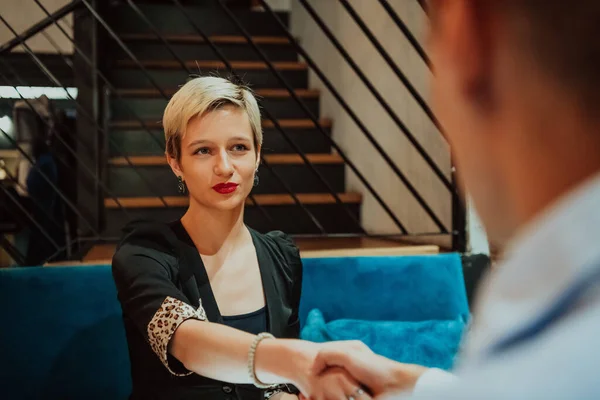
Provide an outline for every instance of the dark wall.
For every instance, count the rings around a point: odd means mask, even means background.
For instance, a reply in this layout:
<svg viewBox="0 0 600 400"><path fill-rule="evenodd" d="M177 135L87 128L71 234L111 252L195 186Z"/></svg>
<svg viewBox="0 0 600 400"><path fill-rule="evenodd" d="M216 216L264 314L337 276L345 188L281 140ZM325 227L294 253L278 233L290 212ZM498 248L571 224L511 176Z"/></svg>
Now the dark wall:
<svg viewBox="0 0 600 400"><path fill-rule="evenodd" d="M489 269L491 264L490 257L484 254L474 254L470 255L462 255L463 268L463 272L469 305L472 306L478 292L478 289L482 281Z"/></svg>

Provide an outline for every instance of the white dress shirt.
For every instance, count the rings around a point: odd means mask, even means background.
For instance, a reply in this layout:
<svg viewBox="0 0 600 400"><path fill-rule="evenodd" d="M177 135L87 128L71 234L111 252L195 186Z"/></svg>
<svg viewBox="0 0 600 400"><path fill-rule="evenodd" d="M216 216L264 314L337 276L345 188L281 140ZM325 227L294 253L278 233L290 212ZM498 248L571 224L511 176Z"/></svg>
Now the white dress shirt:
<svg viewBox="0 0 600 400"><path fill-rule="evenodd" d="M595 285L568 313L532 339L493 356L490 355L491 347L529 324L551 308L556 300L591 268L600 268L600 174L562 198L519 233L508 248L504 262L493 270L482 285L479 298L474 309L473 323L464 343L454 375L435 369L426 372L419 380L412 395L399 395L394 398L427 399L525 399L529 400L570 399L577 400L600 399L600 285Z"/></svg>

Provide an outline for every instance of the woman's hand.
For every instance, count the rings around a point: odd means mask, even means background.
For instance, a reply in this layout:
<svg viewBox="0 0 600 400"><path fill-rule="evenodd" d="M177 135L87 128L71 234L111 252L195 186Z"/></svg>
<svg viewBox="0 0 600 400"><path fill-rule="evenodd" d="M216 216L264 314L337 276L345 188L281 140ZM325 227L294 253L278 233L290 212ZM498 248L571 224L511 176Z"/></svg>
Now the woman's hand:
<svg viewBox="0 0 600 400"><path fill-rule="evenodd" d="M301 395L299 400L369 400L372 398L360 387L362 386L344 370L341 368L333 367L326 370L316 376L312 383L310 390L310 397Z"/></svg>
<svg viewBox="0 0 600 400"><path fill-rule="evenodd" d="M349 373L341 368L325 368L315 373L315 365L319 352L326 348L324 344L295 340L289 340L286 347L294 351L283 358L278 358L279 362L280 374L285 377L289 378L289 382L294 384L301 391L300 400L347 400L369 400L370 398L364 391L360 390L361 385ZM257 355L260 355L261 345L263 351L268 351L270 346L275 346L284 341L276 341L264 340L257 349ZM285 400L296 400L292 397L284 397Z"/></svg>
<svg viewBox="0 0 600 400"><path fill-rule="evenodd" d="M270 397L269 400L298 400L299 398L298 396L293 394L282 392L280 392Z"/></svg>
<svg viewBox="0 0 600 400"><path fill-rule="evenodd" d="M368 389L375 398L392 392L409 391L413 390L418 378L428 369L422 366L399 363L374 353L360 341L347 341L343 342L331 342L324 345L315 359L313 374L317 377L329 368L341 368Z"/></svg>

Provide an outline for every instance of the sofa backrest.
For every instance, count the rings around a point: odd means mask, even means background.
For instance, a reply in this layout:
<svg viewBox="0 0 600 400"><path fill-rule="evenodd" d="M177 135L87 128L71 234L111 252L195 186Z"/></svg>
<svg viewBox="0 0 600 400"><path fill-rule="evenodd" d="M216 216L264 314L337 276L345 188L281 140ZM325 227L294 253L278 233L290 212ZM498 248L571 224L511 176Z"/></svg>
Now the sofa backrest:
<svg viewBox="0 0 600 400"><path fill-rule="evenodd" d="M0 301L4 308L4 322L0 330L0 397L8 399L74 398L124 400L130 393L130 367L125 333L109 265L89 266L0 269ZM451 319L468 312L459 255L436 255L432 256L317 258L304 259L303 291L300 310L302 325L311 308L320 308L327 319L348 318L371 320L396 320L415 321L429 319Z"/></svg>
<svg viewBox="0 0 600 400"><path fill-rule="evenodd" d="M77 267L43 267L6 269L0 270L0 302L4 309L4 322L0 331L0 379L1 397L7 399L74 399L79 398L105 400L110 399L127 399L130 392L130 370L128 353L121 313L109 265Z"/></svg>

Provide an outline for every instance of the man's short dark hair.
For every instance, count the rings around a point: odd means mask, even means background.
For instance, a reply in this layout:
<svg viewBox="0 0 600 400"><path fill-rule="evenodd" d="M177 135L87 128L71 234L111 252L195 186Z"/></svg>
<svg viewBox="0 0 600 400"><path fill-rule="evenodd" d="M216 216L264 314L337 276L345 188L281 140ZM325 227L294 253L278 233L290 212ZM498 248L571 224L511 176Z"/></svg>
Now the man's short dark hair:
<svg viewBox="0 0 600 400"><path fill-rule="evenodd" d="M522 49L530 53L541 68L555 76L562 84L570 89L588 106L595 108L600 105L600 0L484 0L488 5L502 11L514 22L515 37Z"/></svg>

